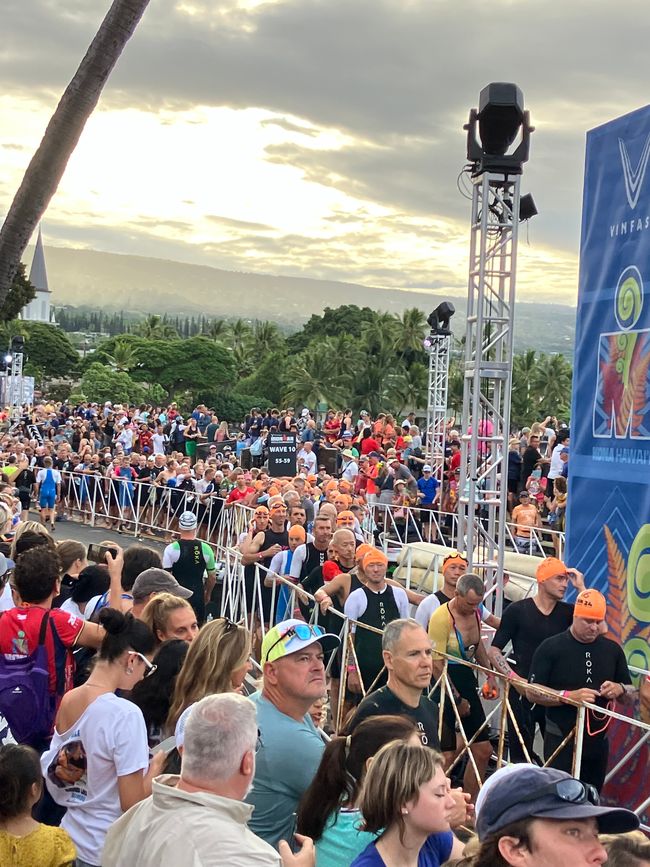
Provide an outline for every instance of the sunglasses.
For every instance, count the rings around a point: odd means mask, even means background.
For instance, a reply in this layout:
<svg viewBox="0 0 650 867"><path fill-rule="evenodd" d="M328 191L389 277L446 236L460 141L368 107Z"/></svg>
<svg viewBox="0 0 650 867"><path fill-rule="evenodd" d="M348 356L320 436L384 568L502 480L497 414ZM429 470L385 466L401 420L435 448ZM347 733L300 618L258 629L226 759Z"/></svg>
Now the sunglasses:
<svg viewBox="0 0 650 867"><path fill-rule="evenodd" d="M321 638L325 633L324 629L317 625L312 626L307 624L298 624L288 628L271 646L266 653L266 659L268 660L272 650L279 644L288 638L287 644L289 644L294 637L298 637L301 640L307 640L312 637Z"/></svg>
<svg viewBox="0 0 650 867"><path fill-rule="evenodd" d="M231 620L229 617L225 616L222 618L224 622L223 634L225 635L231 632L236 631L240 628L240 624Z"/></svg>
<svg viewBox="0 0 650 867"><path fill-rule="evenodd" d="M144 676L146 678L152 675L157 669L157 665L150 662L142 653L135 651L129 651L136 656L140 658L144 664L146 669Z"/></svg>
<svg viewBox="0 0 650 867"><path fill-rule="evenodd" d="M255 747L254 751L257 756L260 750L264 745L260 729L258 727L257 731L257 735Z"/></svg>
<svg viewBox="0 0 650 867"><path fill-rule="evenodd" d="M547 794L551 794L568 803L575 804L589 803L595 806L599 806L600 802L598 793L595 787L572 778L559 781L548 785L536 790L526 797L519 797L519 802L527 802L534 801Z"/></svg>

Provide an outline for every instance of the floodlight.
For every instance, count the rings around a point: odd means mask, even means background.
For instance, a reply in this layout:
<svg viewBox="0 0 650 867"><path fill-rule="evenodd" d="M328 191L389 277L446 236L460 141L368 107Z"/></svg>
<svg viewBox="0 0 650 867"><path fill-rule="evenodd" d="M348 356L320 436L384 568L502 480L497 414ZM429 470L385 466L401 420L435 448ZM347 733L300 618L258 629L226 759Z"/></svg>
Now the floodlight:
<svg viewBox="0 0 650 867"><path fill-rule="evenodd" d="M11 352L20 353L24 352L24 339L21 335L16 335L11 338L10 347Z"/></svg>
<svg viewBox="0 0 650 867"><path fill-rule="evenodd" d="M12 355L8 353L4 356L4 361L8 364L12 362Z"/></svg>
<svg viewBox="0 0 650 867"><path fill-rule="evenodd" d="M479 109L471 110L468 124L464 128L468 131L467 154L469 160L473 165L475 174L486 171L503 172L507 174L521 174L523 163L528 160L530 134L533 130L529 122L529 113L524 110L524 100L522 92L515 84L498 82L487 85L479 95ZM520 136L521 141L514 151L508 152Z"/></svg>
<svg viewBox="0 0 650 867"><path fill-rule="evenodd" d="M427 321L431 329L432 333L440 335L447 335L451 334L450 325L450 320L455 312L455 307L451 302L445 301L439 304L430 314Z"/></svg>
<svg viewBox="0 0 650 867"><path fill-rule="evenodd" d="M539 213L534 200L532 194L526 194L520 197L519 216L519 221L521 222L530 219Z"/></svg>

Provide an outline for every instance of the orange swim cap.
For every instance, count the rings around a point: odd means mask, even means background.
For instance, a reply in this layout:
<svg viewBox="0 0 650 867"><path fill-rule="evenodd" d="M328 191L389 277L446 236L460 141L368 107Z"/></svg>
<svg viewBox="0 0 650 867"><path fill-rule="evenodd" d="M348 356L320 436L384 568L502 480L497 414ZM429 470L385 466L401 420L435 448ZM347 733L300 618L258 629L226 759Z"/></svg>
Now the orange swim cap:
<svg viewBox="0 0 650 867"><path fill-rule="evenodd" d="M373 549L364 555L362 563L364 570L373 563L378 563L388 566L388 558L381 550Z"/></svg>
<svg viewBox="0 0 650 867"><path fill-rule="evenodd" d="M596 620L600 621L605 619L606 611L606 599L602 594L593 589L586 589L579 594L576 600L574 611L574 616L592 620Z"/></svg>
<svg viewBox="0 0 650 867"><path fill-rule="evenodd" d="M555 557L548 557L537 567L536 574L537 583L542 583L551 578L561 576L565 576L567 572L567 565Z"/></svg>

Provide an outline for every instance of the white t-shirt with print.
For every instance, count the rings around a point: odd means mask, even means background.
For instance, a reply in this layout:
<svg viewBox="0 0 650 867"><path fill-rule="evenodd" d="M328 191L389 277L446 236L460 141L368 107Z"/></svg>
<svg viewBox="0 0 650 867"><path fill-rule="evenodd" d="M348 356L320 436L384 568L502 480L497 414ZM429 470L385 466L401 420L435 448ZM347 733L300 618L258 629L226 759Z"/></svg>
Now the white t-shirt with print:
<svg viewBox="0 0 650 867"><path fill-rule="evenodd" d="M68 809L60 825L68 832L76 847L78 857L92 865L100 865L105 836L111 824L122 815L119 796L118 778L138 771L145 772L149 763L149 757L146 726L142 712L134 703L108 692L100 696L88 706L77 722L67 731L60 733L55 729L50 748L41 757L41 767L48 790L55 802Z"/></svg>

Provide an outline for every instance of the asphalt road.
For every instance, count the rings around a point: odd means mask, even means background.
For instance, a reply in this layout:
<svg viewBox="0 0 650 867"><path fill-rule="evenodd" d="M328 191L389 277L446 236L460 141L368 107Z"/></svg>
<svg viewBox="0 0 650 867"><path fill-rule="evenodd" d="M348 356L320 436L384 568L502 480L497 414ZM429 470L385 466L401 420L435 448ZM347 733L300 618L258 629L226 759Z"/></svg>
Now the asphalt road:
<svg viewBox="0 0 650 867"><path fill-rule="evenodd" d="M96 528L74 521L56 521L53 537L57 542L66 539L78 541L87 546L91 543L98 544L104 541L112 541L124 548L134 544L144 544L162 553L166 544L162 539L154 539L147 537L135 537L131 534L125 533L120 533L101 527ZM38 521L38 513L31 513L30 518Z"/></svg>

